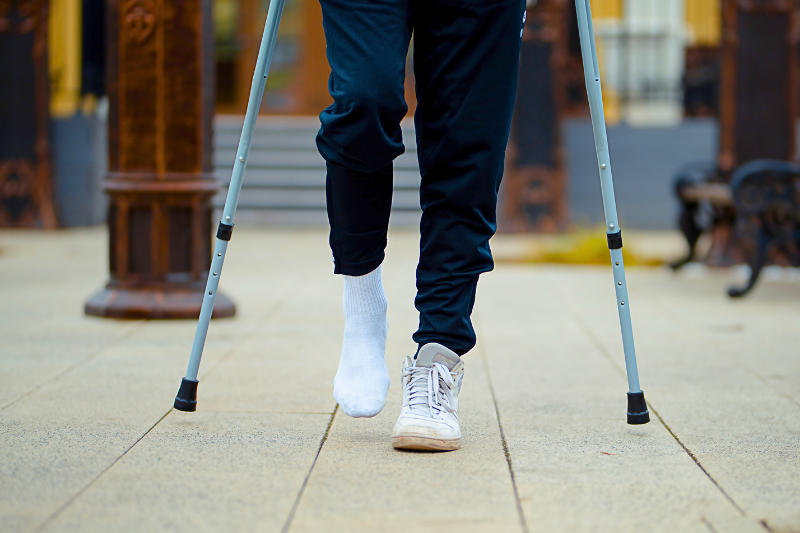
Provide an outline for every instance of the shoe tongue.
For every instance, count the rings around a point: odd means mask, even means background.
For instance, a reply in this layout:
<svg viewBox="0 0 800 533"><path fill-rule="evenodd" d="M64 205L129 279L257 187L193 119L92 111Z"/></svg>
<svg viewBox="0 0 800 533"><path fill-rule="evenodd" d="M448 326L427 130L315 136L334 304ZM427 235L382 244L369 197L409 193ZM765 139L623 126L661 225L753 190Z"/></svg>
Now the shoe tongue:
<svg viewBox="0 0 800 533"><path fill-rule="evenodd" d="M416 367L432 367L434 363L442 364L451 370L461 361L459 356L451 350L437 343L427 343L419 351L416 357Z"/></svg>

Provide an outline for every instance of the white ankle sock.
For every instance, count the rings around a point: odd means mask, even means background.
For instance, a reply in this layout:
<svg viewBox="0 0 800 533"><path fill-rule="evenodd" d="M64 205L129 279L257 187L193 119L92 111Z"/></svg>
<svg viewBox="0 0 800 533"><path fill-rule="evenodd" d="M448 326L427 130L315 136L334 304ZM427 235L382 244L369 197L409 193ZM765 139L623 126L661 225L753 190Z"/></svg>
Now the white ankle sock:
<svg viewBox="0 0 800 533"><path fill-rule="evenodd" d="M385 359L385 347L388 330L387 313L387 302L381 278L381 266L364 276L344 276L343 308L345 317L345 325L340 363L334 381L334 397L344 412L351 417L371 417L377 415L384 407L390 382L390 378Z"/></svg>

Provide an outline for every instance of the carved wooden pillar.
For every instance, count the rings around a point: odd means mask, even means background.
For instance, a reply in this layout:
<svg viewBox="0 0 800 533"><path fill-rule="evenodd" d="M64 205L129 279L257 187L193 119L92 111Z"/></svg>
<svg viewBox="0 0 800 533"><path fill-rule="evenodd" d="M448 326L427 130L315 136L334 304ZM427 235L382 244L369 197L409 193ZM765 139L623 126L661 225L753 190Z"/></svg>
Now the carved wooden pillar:
<svg viewBox="0 0 800 533"><path fill-rule="evenodd" d="M129 318L195 318L199 315L211 252L211 198L218 189L212 164L213 74L213 37L211 23L211 0L107 0L107 88L110 106L109 121L109 171L103 186L109 195L110 279L106 287L88 301L85 310L90 315ZM234 305L222 295L217 295L214 317L234 315Z"/></svg>
<svg viewBox="0 0 800 533"><path fill-rule="evenodd" d="M48 78L46 54L48 0L0 0L0 227L41 226L51 228L57 225L53 204L50 157L48 138Z"/></svg>

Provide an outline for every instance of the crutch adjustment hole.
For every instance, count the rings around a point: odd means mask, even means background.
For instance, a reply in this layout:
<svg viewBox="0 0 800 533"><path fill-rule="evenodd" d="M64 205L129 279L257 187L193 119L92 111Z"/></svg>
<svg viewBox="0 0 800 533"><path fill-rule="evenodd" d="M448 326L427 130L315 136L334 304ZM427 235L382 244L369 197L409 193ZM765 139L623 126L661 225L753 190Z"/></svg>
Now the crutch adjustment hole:
<svg viewBox="0 0 800 533"><path fill-rule="evenodd" d="M618 281L618 285L621 286L622 284L621 280L619 283ZM215 274L216 276L216 273Z"/></svg>
<svg viewBox="0 0 800 533"><path fill-rule="evenodd" d="M214 271L213 276L217 276L217 272L215 272Z"/></svg>
<svg viewBox="0 0 800 533"><path fill-rule="evenodd" d="M221 256L221 253L217 253L217 256Z"/></svg>
<svg viewBox="0 0 800 533"><path fill-rule="evenodd" d="M212 295L212 294L211 290L208 294L211 295Z"/></svg>
<svg viewBox="0 0 800 533"><path fill-rule="evenodd" d="M621 305L624 306L625 304L625 302L623 301L621 301Z"/></svg>
<svg viewBox="0 0 800 533"><path fill-rule="evenodd" d="M615 265L618 266L619 266L619 262L615 262Z"/></svg>

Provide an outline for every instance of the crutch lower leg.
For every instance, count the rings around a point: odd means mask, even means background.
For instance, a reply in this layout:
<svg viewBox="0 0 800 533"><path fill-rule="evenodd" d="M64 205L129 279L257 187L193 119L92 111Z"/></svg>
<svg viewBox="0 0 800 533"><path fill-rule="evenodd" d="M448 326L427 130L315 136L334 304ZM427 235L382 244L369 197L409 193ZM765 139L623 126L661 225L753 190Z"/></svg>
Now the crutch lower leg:
<svg viewBox="0 0 800 533"><path fill-rule="evenodd" d="M628 383L628 400L627 423L632 424L644 424L649 422L649 414L643 392L640 388L630 313L630 303L628 297L623 263L621 230L618 223L602 98L601 84L591 15L590 0L575 0L587 93L589 102L595 142L604 208L607 238L610 251Z"/></svg>
<svg viewBox="0 0 800 533"><path fill-rule="evenodd" d="M191 412L196 410L196 399L198 383L197 376L204 346L213 309L228 243L231 238L234 225L234 218L251 142L269 70L285 0L271 0L260 47L242 131L221 220L218 229L208 278L186 375L182 380L174 405L175 409Z"/></svg>

